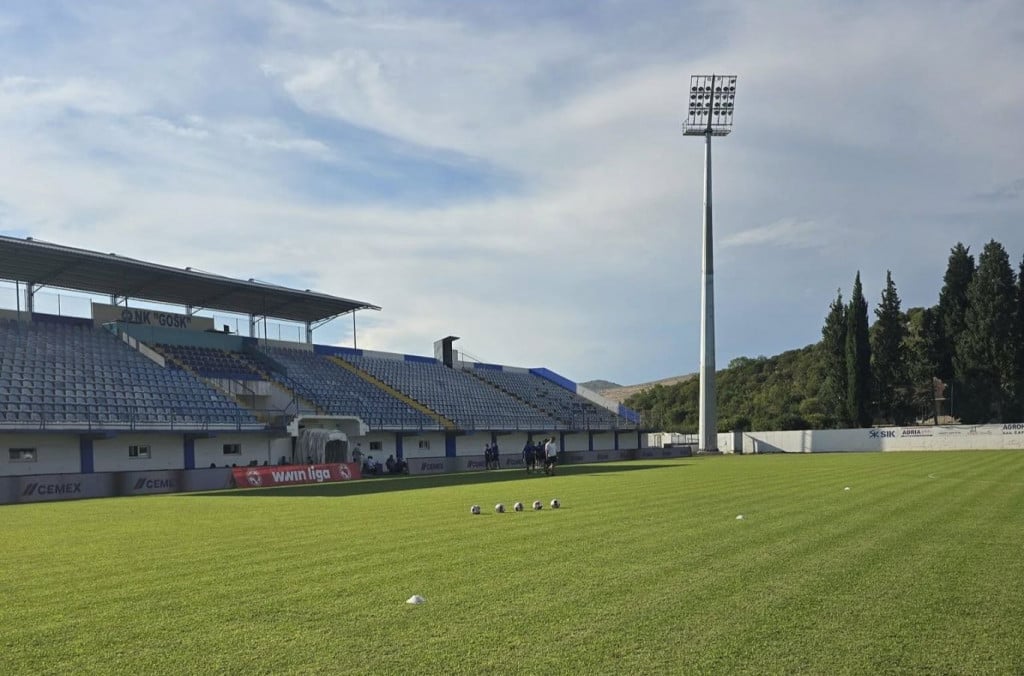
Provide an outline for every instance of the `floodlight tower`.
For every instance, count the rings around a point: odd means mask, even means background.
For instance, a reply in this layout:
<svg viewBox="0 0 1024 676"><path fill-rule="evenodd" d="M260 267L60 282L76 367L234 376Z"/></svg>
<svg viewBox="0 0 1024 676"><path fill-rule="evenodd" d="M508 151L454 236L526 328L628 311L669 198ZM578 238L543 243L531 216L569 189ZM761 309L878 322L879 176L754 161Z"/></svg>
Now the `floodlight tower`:
<svg viewBox="0 0 1024 676"><path fill-rule="evenodd" d="M715 372L714 290L713 269L711 136L726 136L731 132L737 76L712 75L692 75L688 114L683 126L683 135L705 136L704 196L701 313L701 357L699 371L700 385L699 408L699 452L714 452L718 450Z"/></svg>

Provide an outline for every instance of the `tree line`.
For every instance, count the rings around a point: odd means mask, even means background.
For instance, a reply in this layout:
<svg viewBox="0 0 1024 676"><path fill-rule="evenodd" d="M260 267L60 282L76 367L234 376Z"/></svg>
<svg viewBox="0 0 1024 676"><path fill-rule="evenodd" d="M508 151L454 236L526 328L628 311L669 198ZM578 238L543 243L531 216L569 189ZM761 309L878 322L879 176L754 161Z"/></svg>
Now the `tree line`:
<svg viewBox="0 0 1024 676"><path fill-rule="evenodd" d="M855 276L849 300L844 302L841 289L827 310L820 342L772 357L736 358L717 376L719 429L807 429L863 427L879 424L907 424L958 420L964 423L1000 422L1024 419L1024 258L1015 273L1006 249L993 239L976 258L962 242L952 247L937 304L930 306L904 310L890 270L871 324L859 272ZM699 381L694 378L668 387L660 385L630 397L625 403L643 415L645 428L694 433L697 428Z"/></svg>

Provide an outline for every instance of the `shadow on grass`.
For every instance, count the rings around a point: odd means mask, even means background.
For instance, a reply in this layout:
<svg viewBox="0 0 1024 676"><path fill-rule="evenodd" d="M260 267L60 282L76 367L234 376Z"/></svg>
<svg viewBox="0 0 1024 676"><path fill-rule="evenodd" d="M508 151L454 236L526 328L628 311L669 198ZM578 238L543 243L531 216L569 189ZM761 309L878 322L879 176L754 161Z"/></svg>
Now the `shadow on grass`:
<svg viewBox="0 0 1024 676"><path fill-rule="evenodd" d="M360 480L317 484L309 484L249 489L238 489L199 493L180 493L180 497L200 496L209 497L328 497L361 495L397 491L535 479L541 481L551 478L541 472L528 475L521 469L449 474L374 477ZM686 466L686 463L646 462L640 465L615 463L567 466L559 467L555 476L572 476L616 473Z"/></svg>

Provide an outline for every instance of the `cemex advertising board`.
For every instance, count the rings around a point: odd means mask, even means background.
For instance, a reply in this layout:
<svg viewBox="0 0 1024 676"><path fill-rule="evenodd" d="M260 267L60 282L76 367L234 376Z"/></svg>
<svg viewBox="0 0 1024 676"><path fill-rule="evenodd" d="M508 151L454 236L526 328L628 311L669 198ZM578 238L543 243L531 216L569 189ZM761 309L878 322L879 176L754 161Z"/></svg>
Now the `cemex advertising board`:
<svg viewBox="0 0 1024 676"><path fill-rule="evenodd" d="M237 488L251 488L347 481L361 478L359 466L355 463L335 464L290 465L272 466L238 467L232 469L233 477Z"/></svg>

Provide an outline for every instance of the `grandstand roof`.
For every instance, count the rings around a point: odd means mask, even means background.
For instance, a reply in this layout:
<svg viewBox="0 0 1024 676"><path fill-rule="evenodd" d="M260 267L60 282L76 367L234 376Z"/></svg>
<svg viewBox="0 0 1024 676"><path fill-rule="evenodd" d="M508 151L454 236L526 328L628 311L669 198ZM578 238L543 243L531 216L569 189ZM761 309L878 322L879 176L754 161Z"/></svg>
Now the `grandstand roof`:
<svg viewBox="0 0 1024 676"><path fill-rule="evenodd" d="M20 239L0 235L0 277L9 280L94 293L209 309L304 322L321 320L361 309L380 310L380 307L365 302L332 296L308 290L297 290L256 281L239 280L190 269L180 269L116 255L63 246L31 239Z"/></svg>

